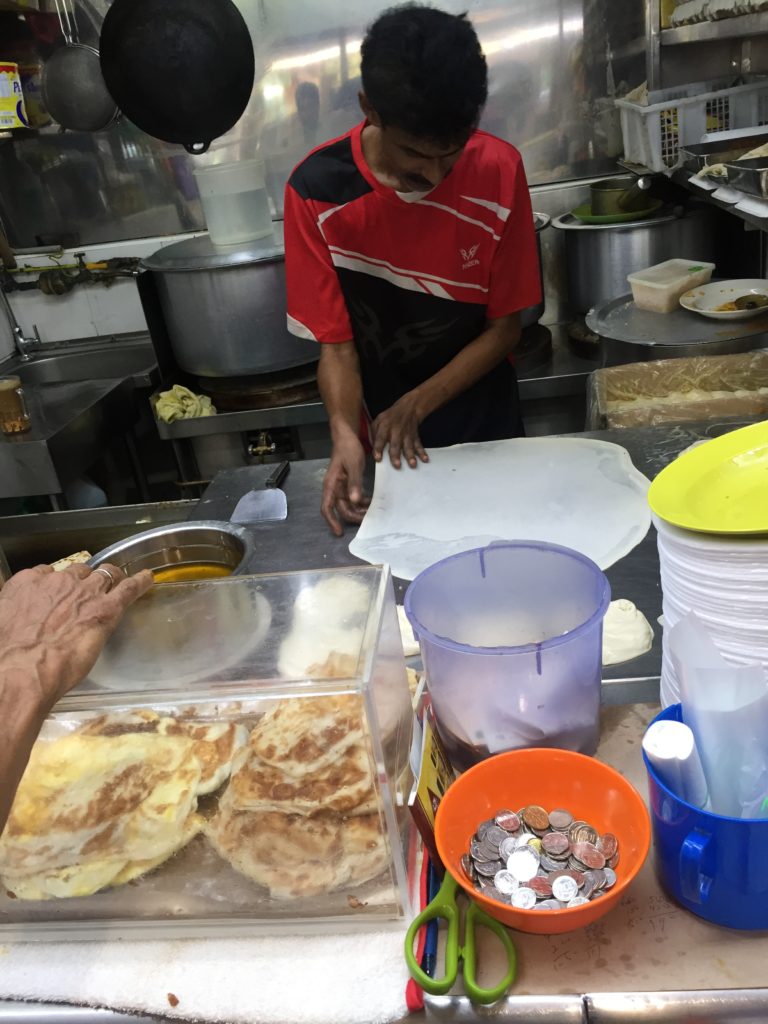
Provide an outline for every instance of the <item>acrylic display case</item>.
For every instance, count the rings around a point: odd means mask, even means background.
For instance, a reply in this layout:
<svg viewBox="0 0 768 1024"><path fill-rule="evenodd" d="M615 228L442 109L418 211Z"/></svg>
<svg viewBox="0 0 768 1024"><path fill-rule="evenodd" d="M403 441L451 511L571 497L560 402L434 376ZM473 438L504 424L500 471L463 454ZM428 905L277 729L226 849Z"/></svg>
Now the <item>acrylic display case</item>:
<svg viewBox="0 0 768 1024"><path fill-rule="evenodd" d="M414 842L406 805L410 785L411 702L388 569L365 567L242 577L158 586L130 609L88 679L58 703L42 729L0 843L0 937L24 939L187 936L247 933L284 926L294 929L384 926L411 913L406 865Z"/></svg>

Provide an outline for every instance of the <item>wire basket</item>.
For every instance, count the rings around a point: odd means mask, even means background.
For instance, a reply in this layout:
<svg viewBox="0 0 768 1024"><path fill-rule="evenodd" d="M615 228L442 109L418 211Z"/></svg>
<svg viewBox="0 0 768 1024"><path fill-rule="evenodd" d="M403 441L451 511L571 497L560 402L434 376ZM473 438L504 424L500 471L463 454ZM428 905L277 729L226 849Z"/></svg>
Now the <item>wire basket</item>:
<svg viewBox="0 0 768 1024"><path fill-rule="evenodd" d="M681 165L680 149L688 145L698 144L706 134L768 124L768 78L747 84L720 88L717 82L699 82L649 93L649 105L644 105L621 99L614 100L620 111L625 160L656 172L669 172Z"/></svg>

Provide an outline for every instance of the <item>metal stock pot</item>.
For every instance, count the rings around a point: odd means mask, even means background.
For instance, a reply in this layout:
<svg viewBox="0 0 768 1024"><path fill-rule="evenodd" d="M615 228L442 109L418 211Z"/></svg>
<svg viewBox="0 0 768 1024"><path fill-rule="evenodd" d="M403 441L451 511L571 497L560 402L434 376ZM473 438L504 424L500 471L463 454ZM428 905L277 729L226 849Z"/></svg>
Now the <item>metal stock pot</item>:
<svg viewBox="0 0 768 1024"><path fill-rule="evenodd" d="M696 206L679 215L671 212L644 220L613 225L585 225L569 212L553 220L553 228L564 232L568 297L568 304L575 313L587 313L591 308L628 292L627 275L674 257L700 260L715 261L715 243L711 223L712 211Z"/></svg>

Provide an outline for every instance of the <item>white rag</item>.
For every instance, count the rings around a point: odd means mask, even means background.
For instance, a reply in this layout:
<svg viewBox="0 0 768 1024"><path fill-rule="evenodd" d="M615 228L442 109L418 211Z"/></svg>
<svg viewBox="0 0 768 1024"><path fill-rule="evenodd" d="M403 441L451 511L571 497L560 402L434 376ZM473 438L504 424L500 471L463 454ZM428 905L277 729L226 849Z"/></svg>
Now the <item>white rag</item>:
<svg viewBox="0 0 768 1024"><path fill-rule="evenodd" d="M407 1017L405 990L408 979L403 950L405 928L386 931L197 940L22 943L0 944L0 998L64 1003L185 1019L251 1024L383 1024Z"/></svg>

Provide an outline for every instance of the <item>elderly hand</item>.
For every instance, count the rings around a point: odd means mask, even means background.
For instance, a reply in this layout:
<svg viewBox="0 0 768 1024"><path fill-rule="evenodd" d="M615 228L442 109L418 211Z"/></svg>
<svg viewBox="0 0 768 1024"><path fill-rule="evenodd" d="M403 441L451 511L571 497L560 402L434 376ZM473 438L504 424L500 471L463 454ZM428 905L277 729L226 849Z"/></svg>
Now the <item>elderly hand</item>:
<svg viewBox="0 0 768 1024"><path fill-rule="evenodd" d="M34 701L45 715L59 698L88 675L104 645L126 609L152 586L153 578L149 570L127 578L122 570L112 565L104 565L101 572L82 565L73 565L57 573L48 566L41 565L14 575L0 590L0 689L12 688L22 698Z"/></svg>
<svg viewBox="0 0 768 1024"><path fill-rule="evenodd" d="M424 463L428 462L429 458L421 442L419 435L419 425L424 416L419 413L416 392L408 392L373 421L373 454L377 462L382 461L384 449L389 445L389 455L392 465L398 470L401 466L401 457L405 458L411 468L416 468L419 460Z"/></svg>

